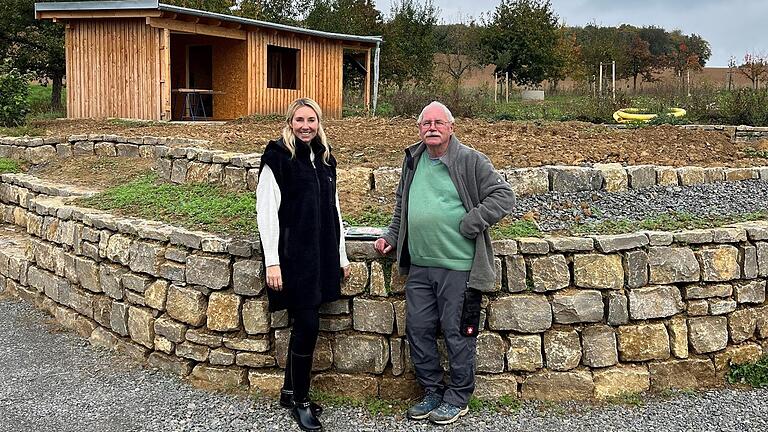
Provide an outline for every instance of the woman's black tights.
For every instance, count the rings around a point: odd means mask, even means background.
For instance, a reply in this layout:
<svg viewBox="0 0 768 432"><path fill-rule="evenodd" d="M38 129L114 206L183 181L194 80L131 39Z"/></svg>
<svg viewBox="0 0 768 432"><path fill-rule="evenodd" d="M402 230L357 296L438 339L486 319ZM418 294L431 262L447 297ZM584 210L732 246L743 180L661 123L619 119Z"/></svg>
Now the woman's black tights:
<svg viewBox="0 0 768 432"><path fill-rule="evenodd" d="M313 356L319 332L319 309L302 309L300 310L289 310L290 315L293 319L293 325L289 342L286 365L283 390L293 390L294 402L305 402L308 398Z"/></svg>

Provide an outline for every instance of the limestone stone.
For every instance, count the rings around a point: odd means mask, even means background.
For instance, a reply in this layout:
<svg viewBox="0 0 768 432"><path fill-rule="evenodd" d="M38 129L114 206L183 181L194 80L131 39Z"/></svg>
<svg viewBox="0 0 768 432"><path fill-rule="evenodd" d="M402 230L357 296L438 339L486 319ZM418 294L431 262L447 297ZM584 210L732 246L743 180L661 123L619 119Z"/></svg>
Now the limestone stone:
<svg viewBox="0 0 768 432"><path fill-rule="evenodd" d="M217 292L212 292L209 297L207 311L207 327L212 330L223 331L230 331L237 330L240 325L240 307L242 303L242 297L236 294Z"/></svg>
<svg viewBox="0 0 768 432"><path fill-rule="evenodd" d="M600 325L593 325L584 328L581 333L582 349L583 350L582 359L583 364L590 367L603 367L612 366L618 363L618 354L616 338L614 331L610 326Z"/></svg>
<svg viewBox="0 0 768 432"><path fill-rule="evenodd" d="M132 271L150 274L155 276L159 275L159 267L164 260L165 249L158 244L141 241L134 241L129 248L129 267Z"/></svg>
<svg viewBox="0 0 768 432"><path fill-rule="evenodd" d="M702 275L702 280L707 281L727 281L737 279L741 276L741 270L738 261L738 248L728 245L723 245L716 248L704 249L696 252L697 257L701 263Z"/></svg>
<svg viewBox="0 0 768 432"><path fill-rule="evenodd" d="M541 336L537 335L510 335L507 339L509 346L506 354L507 360L507 370L512 371L523 371L532 372L543 367L542 346Z"/></svg>
<svg viewBox="0 0 768 432"><path fill-rule="evenodd" d="M477 337L476 371L480 372L495 373L500 373L504 372L505 366L505 357L506 345L501 335L491 332L480 332Z"/></svg>
<svg viewBox="0 0 768 432"><path fill-rule="evenodd" d="M757 280L755 281L735 283L735 296L736 300L739 304L750 303L763 304L766 299L766 280Z"/></svg>
<svg viewBox="0 0 768 432"><path fill-rule="evenodd" d="M627 191L629 183L627 172L621 164L617 163L608 163L606 164L594 164L593 168L597 170L601 173L604 180L602 189L611 192Z"/></svg>
<svg viewBox="0 0 768 432"><path fill-rule="evenodd" d="M390 271L391 275L390 280L390 292L396 294L401 294L405 293L405 284L407 280L407 275L401 275L398 269L398 266L396 262L393 262L390 266Z"/></svg>
<svg viewBox="0 0 768 432"><path fill-rule="evenodd" d="M642 287L648 284L648 255L645 251L639 250L627 251L624 255L624 273L626 276L626 283L629 288L637 288Z"/></svg>
<svg viewBox="0 0 768 432"><path fill-rule="evenodd" d="M195 326L201 325L205 322L208 303L204 294L193 289L176 285L171 285L168 292L168 296L166 306L168 312L171 317L185 323Z"/></svg>
<svg viewBox="0 0 768 432"><path fill-rule="evenodd" d="M212 366L203 364L199 364L192 370L190 378L200 380L213 387L219 389L233 389L243 387L247 385L247 370L243 368L239 368L220 366Z"/></svg>
<svg viewBox="0 0 768 432"><path fill-rule="evenodd" d="M709 312L709 305L707 300L692 300L687 302L686 311L689 316L698 316L707 315Z"/></svg>
<svg viewBox="0 0 768 432"><path fill-rule="evenodd" d="M728 328L731 340L733 343L738 344L752 338L755 333L757 326L757 314L755 309L741 309L735 311L728 315Z"/></svg>
<svg viewBox="0 0 768 432"><path fill-rule="evenodd" d="M130 247L132 242L131 238L120 234L117 234L109 236L106 251L106 257L115 262L126 266L130 264Z"/></svg>
<svg viewBox="0 0 768 432"><path fill-rule="evenodd" d="M473 395L479 399L495 401L505 397L510 397L517 398L518 390L518 384L515 376L499 375L476 375L476 386Z"/></svg>
<svg viewBox="0 0 768 432"><path fill-rule="evenodd" d="M550 248L549 243L545 240L540 238L532 237L520 237L522 238L517 238L519 251L524 254L530 254L543 255L549 253Z"/></svg>
<svg viewBox="0 0 768 432"><path fill-rule="evenodd" d="M235 336L224 336L222 339L225 347L233 350L255 352L265 352L269 351L271 347L270 340L267 338L255 338ZM322 339L326 339L328 338L323 336Z"/></svg>
<svg viewBox="0 0 768 432"><path fill-rule="evenodd" d="M768 277L768 242L758 242L755 244L757 251L758 276L763 277Z"/></svg>
<svg viewBox="0 0 768 432"><path fill-rule="evenodd" d="M138 274L130 273L123 273L121 280L121 284L123 288L139 293L143 294L152 282L152 278Z"/></svg>
<svg viewBox="0 0 768 432"><path fill-rule="evenodd" d="M557 192L569 192L592 191L600 190L603 180L600 171L585 167L567 166L553 166L548 167L551 187L551 190Z"/></svg>
<svg viewBox="0 0 768 432"><path fill-rule="evenodd" d="M569 324L581 322L599 322L603 320L604 308L601 292L593 290L581 290L569 289L553 295L551 303L552 311L555 323L565 324Z"/></svg>
<svg viewBox="0 0 768 432"><path fill-rule="evenodd" d="M627 394L636 394L648 391L650 387L650 374L645 366L633 366L623 365L621 366L599 370L593 372L593 377L595 388L595 397L598 399L603 399L615 397Z"/></svg>
<svg viewBox="0 0 768 432"><path fill-rule="evenodd" d="M729 298L727 299L721 299L718 298L714 299L708 299L707 301L709 305L709 315L722 315L730 313L736 310L737 304L735 300Z"/></svg>
<svg viewBox="0 0 768 432"><path fill-rule="evenodd" d="M570 272L564 255L557 254L548 256L531 258L530 265L531 278L534 292L543 292L561 289L567 287L570 283Z"/></svg>
<svg viewBox="0 0 768 432"><path fill-rule="evenodd" d="M375 377L369 376L344 374L342 373L323 373L315 375L312 379L312 388L327 394L336 395L343 395L347 397L361 399L374 397L378 397L379 393L378 381Z"/></svg>
<svg viewBox="0 0 768 432"><path fill-rule="evenodd" d="M676 171L673 167L665 166L656 166L656 181L659 186L678 186L678 179Z"/></svg>
<svg viewBox="0 0 768 432"><path fill-rule="evenodd" d="M647 235L640 233L627 233L629 234L605 235L595 235L590 237L595 241L596 248L601 252L606 253L611 253L619 251L635 249L648 245L649 241Z"/></svg>
<svg viewBox="0 0 768 432"><path fill-rule="evenodd" d="M649 368L651 383L651 390L656 392L668 389L690 389L709 388L718 386L720 383L716 376L713 362L707 358L688 358L690 359L672 360L649 364Z"/></svg>
<svg viewBox="0 0 768 432"><path fill-rule="evenodd" d="M255 368L265 368L275 366L276 362L274 357L269 355L249 352L240 352L236 354L236 364L239 366L245 366Z"/></svg>
<svg viewBox="0 0 768 432"><path fill-rule="evenodd" d="M353 310L353 326L355 330L369 332L387 334L391 334L394 328L394 309L392 303L388 301L361 298L356 296L353 300L352 312Z"/></svg>
<svg viewBox="0 0 768 432"><path fill-rule="evenodd" d="M691 285L686 285L684 289L685 295L685 299L699 299L719 297L730 297L733 291L733 286L729 284L693 284Z"/></svg>
<svg viewBox="0 0 768 432"><path fill-rule="evenodd" d="M688 331L686 319L681 317L677 317L670 320L667 324L667 328L670 338L670 346L672 355L678 358L688 358L689 354L688 347Z"/></svg>
<svg viewBox="0 0 768 432"><path fill-rule="evenodd" d="M405 300L395 300L393 303L395 314L395 322L396 334L399 336L404 336L406 331L406 319L407 313L406 304Z"/></svg>
<svg viewBox="0 0 768 432"><path fill-rule="evenodd" d="M667 360L670 356L670 352L669 337L665 326L661 323L654 323L652 324L644 324L620 326L618 330L618 336L619 356L621 361L627 361L632 362L637 361L660 360Z"/></svg>
<svg viewBox="0 0 768 432"><path fill-rule="evenodd" d="M187 326L174 320L164 314L163 316L157 318L154 323L154 331L156 335L162 336L175 343L180 343L184 341L185 334L187 330Z"/></svg>
<svg viewBox="0 0 768 432"><path fill-rule="evenodd" d="M390 349L390 359L392 366L392 374L395 376L400 376L406 371L404 370L405 364L405 346L408 342L403 338L397 337L393 337L389 339Z"/></svg>
<svg viewBox="0 0 768 432"><path fill-rule="evenodd" d="M136 342L151 349L154 347L154 317L151 311L143 308L135 307L130 307L128 315L128 329L131 339Z"/></svg>
<svg viewBox="0 0 768 432"><path fill-rule="evenodd" d="M320 317L320 331L337 332L347 330L353 328L352 318L348 316L340 317L337 316L333 317Z"/></svg>
<svg viewBox="0 0 768 432"><path fill-rule="evenodd" d="M382 373L386 367L389 357L389 349L387 340L384 336L366 335L340 335L336 335L334 346L334 364L339 371L346 372Z"/></svg>
<svg viewBox="0 0 768 432"><path fill-rule="evenodd" d="M243 323L246 333L251 334L262 334L269 333L270 329L270 316L268 304L268 301L264 300L254 300L248 299L243 302L242 315Z"/></svg>
<svg viewBox="0 0 768 432"><path fill-rule="evenodd" d="M524 294L517 294L498 298L490 303L488 310L488 319L489 327L494 330L512 330L524 333L539 333L551 327L552 323L552 310L546 297L540 295Z"/></svg>
<svg viewBox="0 0 768 432"><path fill-rule="evenodd" d="M492 245L495 255L499 255L506 256L514 255L518 253L517 241L512 239L503 239L499 240L493 240Z"/></svg>
<svg viewBox="0 0 768 432"><path fill-rule="evenodd" d="M714 360L715 370L722 374L726 373L732 366L756 362L763 356L763 348L759 345L755 343L747 343L737 346L729 346L722 352L714 354Z"/></svg>
<svg viewBox="0 0 768 432"><path fill-rule="evenodd" d="M524 399L532 399L557 401L576 400L588 400L593 396L594 390L594 384L592 378L592 374L588 371L580 371L558 372L545 371L530 375L523 381L521 389L521 397Z"/></svg>
<svg viewBox="0 0 768 432"><path fill-rule="evenodd" d="M367 289L369 277L367 264L363 262L350 262L350 277L346 282L342 284L341 290L341 294L345 296L354 296L362 293Z"/></svg>
<svg viewBox="0 0 768 432"><path fill-rule="evenodd" d="M683 247L651 247L649 250L649 257L650 275L649 282L653 284L668 284L680 282L695 282L699 280L700 276L699 262L691 249Z"/></svg>
<svg viewBox="0 0 768 432"><path fill-rule="evenodd" d="M185 339L190 342L201 345L205 345L213 348L220 347L223 342L223 337L218 333L212 332L204 328L189 328L185 334Z"/></svg>
<svg viewBox="0 0 768 432"><path fill-rule="evenodd" d="M184 341L176 346L175 354L180 357L189 359L201 362L207 361L210 353L210 348L207 346L196 344L188 341Z"/></svg>
<svg viewBox="0 0 768 432"><path fill-rule="evenodd" d="M79 282L82 287L90 291L98 293L102 291L99 280L99 264L91 260L83 258L76 257L75 260L76 271L79 277Z"/></svg>
<svg viewBox="0 0 768 432"><path fill-rule="evenodd" d="M650 246L668 246L672 244L674 239L673 234L669 232L659 231L642 231L639 233L648 236Z"/></svg>
<svg viewBox="0 0 768 432"><path fill-rule="evenodd" d="M673 233L673 237L675 242L683 244L700 244L709 243L713 242L713 231L710 229L693 229Z"/></svg>
<svg viewBox="0 0 768 432"><path fill-rule="evenodd" d="M602 254L576 254L573 258L573 266L574 284L579 287L605 289L618 289L624 286L624 271L621 256L617 254L604 255Z"/></svg>
<svg viewBox="0 0 768 432"><path fill-rule="evenodd" d="M677 168L678 181L681 186L689 186L704 183L705 179L705 172L704 168L692 166L687 166L685 167Z"/></svg>
<svg viewBox="0 0 768 432"><path fill-rule="evenodd" d="M201 285L215 290L224 288L228 286L230 282L230 270L229 266L230 262L229 258L197 255L191 255L187 258L186 267L186 281L191 284Z"/></svg>
<svg viewBox="0 0 768 432"><path fill-rule="evenodd" d="M626 295L622 292L613 291L608 293L607 299L608 303L608 316L607 320L609 325L620 325L628 323L629 319L628 310L628 301Z"/></svg>
<svg viewBox="0 0 768 432"><path fill-rule="evenodd" d="M233 264L232 277L232 281L235 294L250 296L257 296L261 294L264 288L262 270L262 261L250 260L238 260Z"/></svg>
<svg viewBox="0 0 768 432"><path fill-rule="evenodd" d="M681 312L685 309L679 289L674 286L652 286L644 288L637 288L629 290L629 304L630 318L638 320L669 317Z"/></svg>
<svg viewBox="0 0 768 432"><path fill-rule="evenodd" d="M507 289L509 292L513 293L525 291L528 289L526 275L526 264L522 255L511 255L505 257Z"/></svg>
<svg viewBox="0 0 768 432"><path fill-rule="evenodd" d="M193 362L186 360L180 359L176 357L161 353L154 352L149 355L147 361L149 366L153 368L169 372L182 377L188 376L191 372L193 367Z"/></svg>
<svg viewBox="0 0 768 432"><path fill-rule="evenodd" d="M160 311L164 311L165 307L169 285L167 281L159 279L151 283L144 292L145 304L147 306Z"/></svg>
<svg viewBox="0 0 768 432"><path fill-rule="evenodd" d="M171 341L166 338L161 336L155 335L153 346L156 351L160 351L167 354L172 354L175 349L175 344Z"/></svg>
<svg viewBox="0 0 768 432"><path fill-rule="evenodd" d="M740 263L742 267L741 279L753 279L758 277L757 248L753 246L740 246Z"/></svg>
<svg viewBox="0 0 768 432"><path fill-rule="evenodd" d="M725 171L725 177L726 181L741 181L751 179L757 179L759 176L758 172L752 168L727 168Z"/></svg>
<svg viewBox="0 0 768 432"><path fill-rule="evenodd" d="M222 347L210 350L209 359L209 363L213 365L220 365L224 366L233 365L236 360L236 355L235 351Z"/></svg>
<svg viewBox="0 0 768 432"><path fill-rule="evenodd" d="M632 189L639 189L651 187L656 185L656 171L654 165L637 165L635 166L628 166L626 169L629 179L629 187Z"/></svg>
<svg viewBox="0 0 768 432"><path fill-rule="evenodd" d="M186 268L184 264L177 263L169 261L166 261L160 265L159 270L159 276L170 281L177 282L185 282L185 274Z"/></svg>
<svg viewBox="0 0 768 432"><path fill-rule="evenodd" d="M379 261L375 261L371 263L371 268L369 288L369 294L373 296L380 296L385 297L388 295L386 287L384 274L382 265Z"/></svg>
<svg viewBox="0 0 768 432"><path fill-rule="evenodd" d="M521 168L517 169L507 170L504 173L507 181L511 186L516 195L521 197L544 194L549 191L549 176L547 170L540 168Z"/></svg>
<svg viewBox="0 0 768 432"><path fill-rule="evenodd" d="M735 227L722 227L718 228L712 228L713 236L713 241L716 243L732 243L747 242L747 234L745 228Z"/></svg>
<svg viewBox="0 0 768 432"><path fill-rule="evenodd" d="M551 370L563 371L573 369L579 365L582 353L579 336L575 330L549 330L544 333L543 341L546 363L546 367Z"/></svg>
<svg viewBox="0 0 768 432"><path fill-rule="evenodd" d="M118 337L106 329L101 327L97 327L92 333L89 338L89 342L94 346L110 350L116 349Z"/></svg>
<svg viewBox="0 0 768 432"><path fill-rule="evenodd" d="M723 168L719 167L706 167L704 173L704 179L705 183L710 183L719 182L724 180L724 172Z"/></svg>
<svg viewBox="0 0 768 432"><path fill-rule="evenodd" d="M271 397L276 397L278 396L283 385L284 374L280 372L260 371L251 369L248 373L248 378L251 392L258 392Z"/></svg>
<svg viewBox="0 0 768 432"><path fill-rule="evenodd" d="M575 252L592 251L594 248L594 242L592 238L584 237L571 237L552 236L548 237L544 237L550 246L550 250L554 252Z"/></svg>
<svg viewBox="0 0 768 432"><path fill-rule="evenodd" d="M722 316L713 316L709 317L693 317L688 319L688 328L690 347L698 354L702 354L721 350L726 347L728 340L727 318Z"/></svg>
<svg viewBox="0 0 768 432"><path fill-rule="evenodd" d="M391 196L393 197L400 181L401 168L380 168L373 171L374 186L376 194L382 196Z"/></svg>
<svg viewBox="0 0 768 432"><path fill-rule="evenodd" d="M110 317L110 326L113 331L122 336L128 336L129 332L128 329L128 305L120 302L113 302Z"/></svg>

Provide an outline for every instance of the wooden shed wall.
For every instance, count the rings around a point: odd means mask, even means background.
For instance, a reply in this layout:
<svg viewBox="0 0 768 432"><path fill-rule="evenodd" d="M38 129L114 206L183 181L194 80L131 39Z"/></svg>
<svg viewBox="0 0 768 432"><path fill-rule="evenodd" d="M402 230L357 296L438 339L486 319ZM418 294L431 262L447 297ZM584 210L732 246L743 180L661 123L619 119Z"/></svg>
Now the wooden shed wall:
<svg viewBox="0 0 768 432"><path fill-rule="evenodd" d="M161 75L165 60L161 58L161 47L165 47L163 30L147 26L143 18L131 19L69 20L66 32L66 54L67 98L68 118L93 118L118 117L160 120L161 110Z"/></svg>
<svg viewBox="0 0 768 432"><path fill-rule="evenodd" d="M324 39L293 35L264 30L257 30L248 32L248 113L268 114L272 113L283 114L290 103L298 97L310 97L319 103L326 117L337 118L342 117L343 65L343 47L340 42ZM300 50L299 59L299 89L287 89L267 88L267 45L272 45Z"/></svg>

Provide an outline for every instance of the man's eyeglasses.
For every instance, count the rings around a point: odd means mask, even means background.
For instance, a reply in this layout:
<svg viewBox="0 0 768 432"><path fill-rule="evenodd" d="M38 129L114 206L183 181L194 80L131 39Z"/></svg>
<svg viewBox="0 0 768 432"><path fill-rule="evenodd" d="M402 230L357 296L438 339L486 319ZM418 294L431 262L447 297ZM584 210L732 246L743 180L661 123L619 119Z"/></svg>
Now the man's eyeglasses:
<svg viewBox="0 0 768 432"><path fill-rule="evenodd" d="M427 120L420 122L419 125L421 128L428 129L432 127L434 125L435 128L441 128L449 124L449 122L442 120Z"/></svg>

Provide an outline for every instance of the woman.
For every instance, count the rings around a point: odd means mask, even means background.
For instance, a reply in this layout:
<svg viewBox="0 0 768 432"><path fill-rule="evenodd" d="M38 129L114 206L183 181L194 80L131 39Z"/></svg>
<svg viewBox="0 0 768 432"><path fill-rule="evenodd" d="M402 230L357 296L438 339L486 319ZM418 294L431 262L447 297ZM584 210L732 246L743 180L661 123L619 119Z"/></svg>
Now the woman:
<svg viewBox="0 0 768 432"><path fill-rule="evenodd" d="M336 183L336 164L321 124L322 113L317 103L309 98L296 99L288 108L285 125L280 138L269 142L262 156L259 180L257 188L257 218L266 269L267 292L271 311L287 309L293 321L280 404L290 409L301 430L316 431L322 428L318 418L321 408L310 401L308 396L313 356L319 330L319 308L322 303L337 300L340 296L340 282L349 276L349 262L346 255Z"/></svg>

